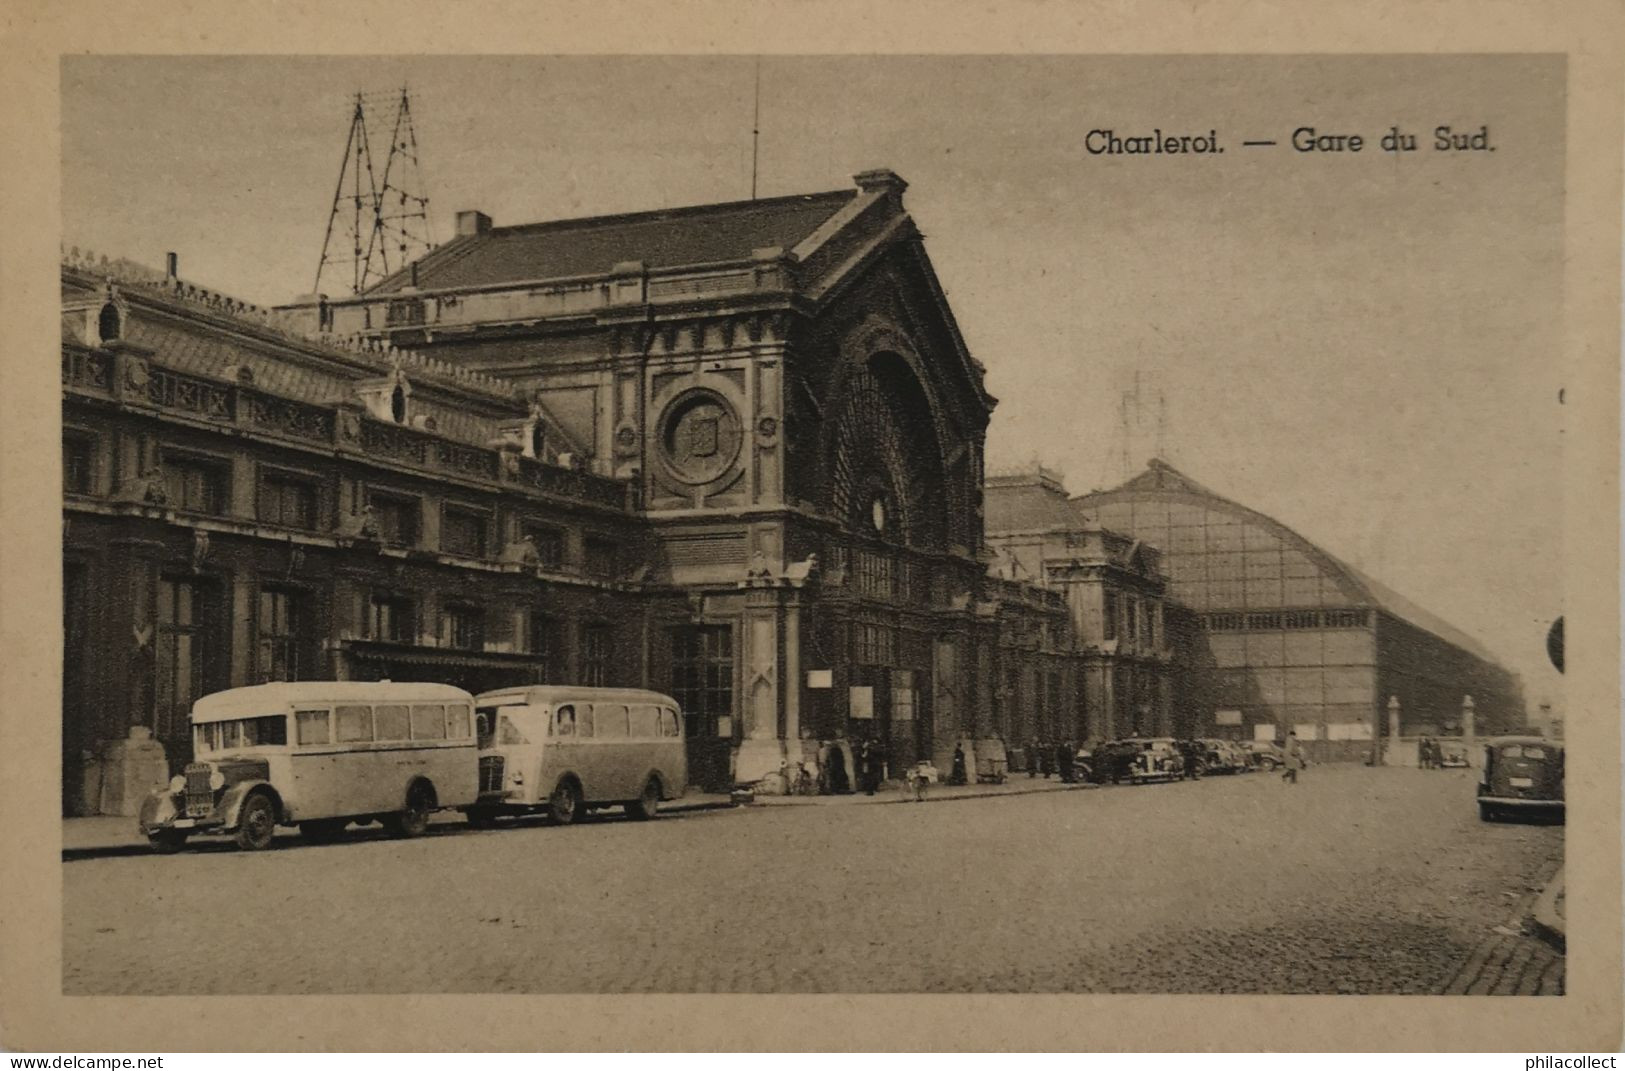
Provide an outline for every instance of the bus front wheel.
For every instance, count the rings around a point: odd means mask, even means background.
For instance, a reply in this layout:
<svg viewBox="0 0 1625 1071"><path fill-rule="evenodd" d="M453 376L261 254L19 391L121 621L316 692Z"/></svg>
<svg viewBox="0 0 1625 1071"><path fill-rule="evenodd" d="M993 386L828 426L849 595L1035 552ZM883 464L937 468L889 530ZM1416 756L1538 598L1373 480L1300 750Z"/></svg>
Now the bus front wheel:
<svg viewBox="0 0 1625 1071"><path fill-rule="evenodd" d="M237 846L243 850L263 850L271 846L276 824L276 808L269 796L261 792L255 792L244 801L238 817L238 826L235 836Z"/></svg>
<svg viewBox="0 0 1625 1071"><path fill-rule="evenodd" d="M573 781L566 780L558 784L549 799L549 820L555 825L568 825L574 823L580 815L582 799L580 791Z"/></svg>

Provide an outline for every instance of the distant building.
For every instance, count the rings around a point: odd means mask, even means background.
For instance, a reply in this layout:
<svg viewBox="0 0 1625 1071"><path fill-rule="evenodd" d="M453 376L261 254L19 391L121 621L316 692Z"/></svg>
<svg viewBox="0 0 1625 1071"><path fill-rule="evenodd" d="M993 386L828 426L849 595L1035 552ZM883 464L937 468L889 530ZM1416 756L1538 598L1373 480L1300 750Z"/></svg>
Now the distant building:
<svg viewBox="0 0 1625 1071"><path fill-rule="evenodd" d="M1526 722L1521 684L1476 641L1273 519L1209 491L1158 459L1118 488L1068 499L1057 482L1041 487L1045 504L1037 507L1033 490L988 486L989 543L1004 544L1017 534L1011 526L1047 522L1050 543L1105 529L1159 548L1166 584L1169 643L1174 652L1171 723L1179 734L1272 740L1293 732L1321 759L1364 759L1373 752L1374 736L1388 736L1388 700L1398 698L1399 736L1462 734L1462 702L1473 697L1477 735L1521 729ZM1018 514L1001 502L1018 494L1026 500Z"/></svg>
<svg viewBox="0 0 1625 1071"><path fill-rule="evenodd" d="M1038 466L1033 471L990 476L986 482L987 539L1005 573L1063 594L1073 638L1082 657L1081 740L1169 734L1174 733L1172 652L1165 608L1167 581L1161 567L1161 551L1144 542L1082 519L1068 500L1058 474Z"/></svg>

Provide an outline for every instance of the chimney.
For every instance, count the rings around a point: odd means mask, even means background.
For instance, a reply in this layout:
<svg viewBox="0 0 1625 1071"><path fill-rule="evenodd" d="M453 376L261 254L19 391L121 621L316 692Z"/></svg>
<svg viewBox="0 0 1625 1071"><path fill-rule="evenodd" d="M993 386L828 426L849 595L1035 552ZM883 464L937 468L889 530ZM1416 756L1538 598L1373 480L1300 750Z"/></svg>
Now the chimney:
<svg viewBox="0 0 1625 1071"><path fill-rule="evenodd" d="M171 281L178 279L178 256L176 252L171 251L166 253L166 278Z"/></svg>
<svg viewBox="0 0 1625 1071"><path fill-rule="evenodd" d="M884 168L863 171L854 176L854 182L862 191L879 193L890 192L896 196L901 196L908 184L892 170Z"/></svg>
<svg viewBox="0 0 1625 1071"><path fill-rule="evenodd" d="M480 211L474 210L466 210L456 213L456 235L460 237L482 235L488 233L492 227L492 218Z"/></svg>

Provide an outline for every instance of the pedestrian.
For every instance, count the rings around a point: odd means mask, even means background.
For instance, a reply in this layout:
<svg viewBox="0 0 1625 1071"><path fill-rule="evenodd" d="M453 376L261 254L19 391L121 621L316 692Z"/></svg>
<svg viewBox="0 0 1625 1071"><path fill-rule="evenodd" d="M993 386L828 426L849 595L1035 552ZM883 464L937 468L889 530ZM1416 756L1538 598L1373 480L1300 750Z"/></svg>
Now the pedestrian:
<svg viewBox="0 0 1625 1071"><path fill-rule="evenodd" d="M957 742L954 751L951 770L950 783L956 786L966 785L968 780L966 760L962 742Z"/></svg>
<svg viewBox="0 0 1625 1071"><path fill-rule="evenodd" d="M1031 742L1027 751L1027 762L1029 778L1035 778L1039 772L1041 760L1040 755L1042 745L1035 737Z"/></svg>
<svg viewBox="0 0 1625 1071"><path fill-rule="evenodd" d="M1042 742L1038 745L1039 751L1040 774L1047 779L1054 773L1054 749L1046 742Z"/></svg>
<svg viewBox="0 0 1625 1071"><path fill-rule="evenodd" d="M866 794L871 796L875 795L876 781L874 774L876 759L875 751L871 741L866 739L862 743L858 760L860 781Z"/></svg>
<svg viewBox="0 0 1625 1071"><path fill-rule="evenodd" d="M1288 736L1283 749L1285 753L1285 761L1282 777L1283 781L1296 784L1298 780L1299 771L1306 768L1307 762L1303 749L1294 731Z"/></svg>
<svg viewBox="0 0 1625 1071"><path fill-rule="evenodd" d="M1070 741L1064 741L1057 745L1056 757L1058 772L1063 783L1074 783L1075 779L1074 757L1075 757L1074 747Z"/></svg>

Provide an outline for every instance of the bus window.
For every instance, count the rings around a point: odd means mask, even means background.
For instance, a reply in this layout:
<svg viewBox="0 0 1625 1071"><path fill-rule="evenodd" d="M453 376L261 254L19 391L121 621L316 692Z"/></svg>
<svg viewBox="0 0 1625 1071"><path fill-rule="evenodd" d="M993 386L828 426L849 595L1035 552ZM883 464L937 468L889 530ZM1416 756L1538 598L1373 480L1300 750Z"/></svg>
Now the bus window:
<svg viewBox="0 0 1625 1071"><path fill-rule="evenodd" d="M409 737L409 708L405 705L386 705L380 704L374 708L374 739L378 741L406 741Z"/></svg>
<svg viewBox="0 0 1625 1071"><path fill-rule="evenodd" d="M628 707L622 704L593 704L593 729L597 739L625 739L628 734Z"/></svg>
<svg viewBox="0 0 1625 1071"><path fill-rule="evenodd" d="M576 733L576 712L573 705L563 705L558 708L555 714L554 723L556 727L555 735L562 737L574 737Z"/></svg>
<svg viewBox="0 0 1625 1071"><path fill-rule="evenodd" d="M651 705L635 705L630 708L630 737L645 739L660 736L659 710Z"/></svg>
<svg viewBox="0 0 1625 1071"><path fill-rule="evenodd" d="M502 745L522 746L530 743L528 739L507 714L500 714L498 721L498 728L496 736L497 744Z"/></svg>
<svg viewBox="0 0 1625 1071"><path fill-rule="evenodd" d="M335 707L336 738L339 743L364 742L373 740L371 708L365 705L340 705Z"/></svg>
<svg viewBox="0 0 1625 1071"><path fill-rule="evenodd" d="M447 738L454 740L461 740L468 739L470 735L470 708L463 705L447 705L446 710Z"/></svg>
<svg viewBox="0 0 1625 1071"><path fill-rule="evenodd" d="M330 733L329 710L305 710L296 712L296 742L301 745L324 745L330 743L331 737Z"/></svg>
<svg viewBox="0 0 1625 1071"><path fill-rule="evenodd" d="M413 740L423 740L446 739L446 712L444 704L414 704L411 708L411 736Z"/></svg>
<svg viewBox="0 0 1625 1071"><path fill-rule="evenodd" d="M674 738L680 736L680 724L677 712L669 708L660 708L661 736Z"/></svg>

